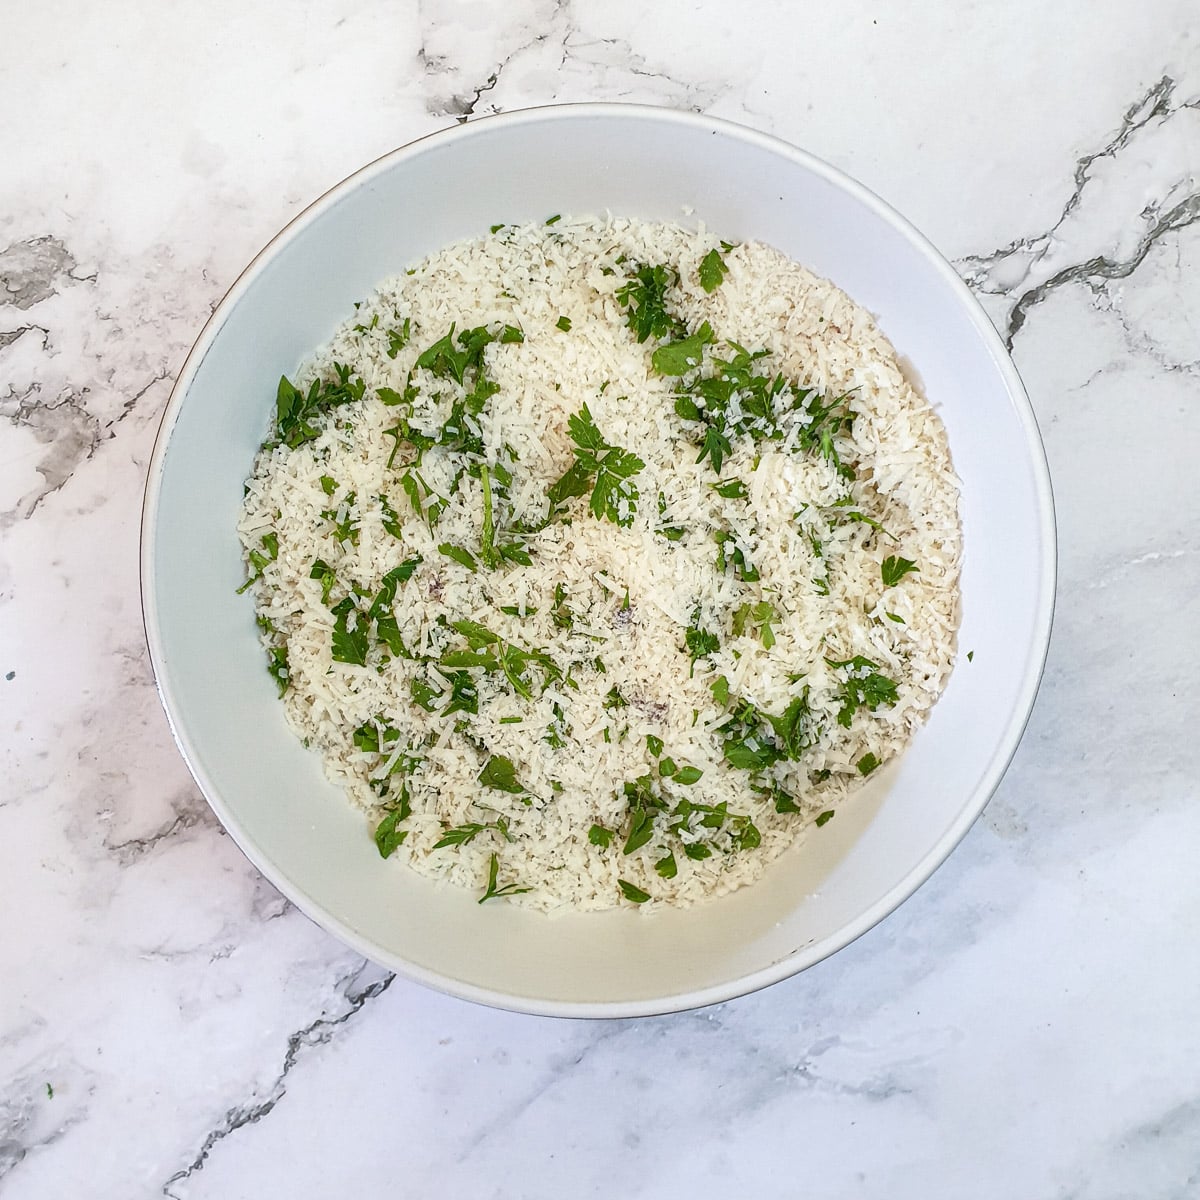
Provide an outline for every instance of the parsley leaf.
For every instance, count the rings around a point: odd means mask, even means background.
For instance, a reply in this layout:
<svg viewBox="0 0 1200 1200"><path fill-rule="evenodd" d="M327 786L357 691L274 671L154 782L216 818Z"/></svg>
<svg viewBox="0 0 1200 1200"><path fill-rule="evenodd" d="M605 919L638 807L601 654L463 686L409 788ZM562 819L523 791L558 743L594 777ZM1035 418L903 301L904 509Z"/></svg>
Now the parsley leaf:
<svg viewBox="0 0 1200 1200"><path fill-rule="evenodd" d="M247 556L255 572L236 590L236 594L241 595L262 575L266 566L278 558L278 538L276 532L272 531L264 535L260 540L262 551L250 550Z"/></svg>
<svg viewBox="0 0 1200 1200"><path fill-rule="evenodd" d="M504 756L494 755L487 760L478 777L480 783L485 787L503 791L513 794L520 794L525 790L516 779L516 769L511 760Z"/></svg>
<svg viewBox="0 0 1200 1200"><path fill-rule="evenodd" d="M654 865L656 872L665 879L676 878L678 870L677 865L673 852L669 852L665 857L657 861Z"/></svg>
<svg viewBox="0 0 1200 1200"><path fill-rule="evenodd" d="M862 706L872 712L881 705L894 705L898 700L897 686L894 681L878 673L878 664L860 655L847 660L837 661L826 658L827 664L834 669L843 669L848 672L838 692L842 703L837 718L838 724L846 728L850 727L855 712Z"/></svg>
<svg viewBox="0 0 1200 1200"><path fill-rule="evenodd" d="M391 329L387 331L389 342L387 354L390 359L395 359L400 351L407 345L411 332L411 318L406 317L400 327Z"/></svg>
<svg viewBox="0 0 1200 1200"><path fill-rule="evenodd" d="M439 552L457 562L472 572L478 572L478 565L473 555L467 549L448 543L443 543L438 546Z"/></svg>
<svg viewBox="0 0 1200 1200"><path fill-rule="evenodd" d="M706 293L711 293L720 285L729 269L717 249L709 251L700 263L698 275L701 285Z"/></svg>
<svg viewBox="0 0 1200 1200"><path fill-rule="evenodd" d="M269 659L268 666L268 672L276 682L278 688L279 696L283 696L291 682L288 667L288 655L287 646L282 647L272 647L268 652Z"/></svg>
<svg viewBox="0 0 1200 1200"><path fill-rule="evenodd" d="M403 808L388 813L377 826L374 835L375 843L382 858L386 859L404 842L408 835L408 830L398 830L397 826L410 814Z"/></svg>
<svg viewBox="0 0 1200 1200"><path fill-rule="evenodd" d="M635 885L623 879L618 879L618 885L624 898L636 904L641 904L651 899L650 895Z"/></svg>
<svg viewBox="0 0 1200 1200"><path fill-rule="evenodd" d="M708 632L697 626L689 626L685 635L685 642L691 661L691 670L690 674L694 674L694 667L697 660L717 652L720 648L719 638L714 634Z"/></svg>
<svg viewBox="0 0 1200 1200"><path fill-rule="evenodd" d="M601 825L595 823L589 828L588 835L588 842L601 848L608 848L611 844L614 835L612 831Z"/></svg>
<svg viewBox="0 0 1200 1200"><path fill-rule="evenodd" d="M365 391L365 384L361 378L350 379L351 367L334 363L334 379L318 378L312 381L307 393L300 392L285 376L281 376L277 390L276 409L276 431L278 440L293 449L317 437L321 431L314 422L330 408L361 399Z"/></svg>
<svg viewBox="0 0 1200 1200"><path fill-rule="evenodd" d="M714 335L711 327L706 320L697 331L686 338L666 344L655 350L652 356L652 367L661 374L669 376L681 376L699 366L702 360L703 347L713 341Z"/></svg>
<svg viewBox="0 0 1200 1200"><path fill-rule="evenodd" d="M880 765L880 761L873 752L868 752L859 759L856 764L859 773L864 776L868 775Z"/></svg>
<svg viewBox="0 0 1200 1200"><path fill-rule="evenodd" d="M653 835L653 813L646 809L639 808L633 810L630 829L622 850L623 855L628 855L647 843Z"/></svg>
<svg viewBox="0 0 1200 1200"><path fill-rule="evenodd" d="M682 336L685 331L681 323L665 310L665 291L676 282L675 272L665 265L638 265L633 274L615 293L618 303L627 309L627 322L640 344L651 337L662 338L671 335Z"/></svg>
<svg viewBox="0 0 1200 1200"><path fill-rule="evenodd" d="M881 564L881 574L883 583L887 587L895 586L908 572L915 572L919 571L914 562L898 556L887 556Z"/></svg>
<svg viewBox="0 0 1200 1200"><path fill-rule="evenodd" d="M328 605L330 595L333 587L338 582L335 573L323 559L315 559L309 573L310 578L320 580L322 588L322 596L321 600L323 605Z"/></svg>
<svg viewBox="0 0 1200 1200"><path fill-rule="evenodd" d="M364 666L369 643L367 622L357 608L352 598L347 596L332 609L335 619L335 625L332 634L332 658L336 661L356 665ZM350 627L351 616L354 620L354 628Z"/></svg>
<svg viewBox="0 0 1200 1200"><path fill-rule="evenodd" d="M700 769L693 766L682 766L677 772L674 777L677 783L685 785L690 785L696 783L702 776L704 772Z"/></svg>
<svg viewBox="0 0 1200 1200"><path fill-rule="evenodd" d="M732 499L745 498L748 494L745 483L739 479L735 479L723 484L714 484L710 485L717 494L724 498Z"/></svg>
<svg viewBox="0 0 1200 1200"><path fill-rule="evenodd" d="M814 822L817 827L821 827L834 817L835 813L834 810L825 810L816 817Z"/></svg>
<svg viewBox="0 0 1200 1200"><path fill-rule="evenodd" d="M402 526L399 515L392 507L387 497L381 495L377 497L381 506L381 519L384 530L399 540L402 536Z"/></svg>
<svg viewBox="0 0 1200 1200"><path fill-rule="evenodd" d="M560 331L569 332L572 327L571 319L564 315L560 315L556 322L556 326Z"/></svg>
<svg viewBox="0 0 1200 1200"><path fill-rule="evenodd" d="M579 413L571 415L568 420L569 432L575 444L575 462L546 492L555 507L568 498L592 492L589 508L598 520L605 517L624 527L631 525L637 508L638 491L631 478L643 469L645 463L639 457L623 449L606 443L585 403Z"/></svg>
<svg viewBox="0 0 1200 1200"><path fill-rule="evenodd" d="M467 845L482 832L495 829L507 841L513 841L505 817L499 817L496 821L487 823L469 822L459 826L446 828L441 839L433 845L434 850L455 845Z"/></svg>
<svg viewBox="0 0 1200 1200"><path fill-rule="evenodd" d="M493 852L490 858L487 885L484 893L477 902L481 904L490 899L525 893L532 890L528 887L524 887L508 884L497 887L498 871L498 855Z"/></svg>

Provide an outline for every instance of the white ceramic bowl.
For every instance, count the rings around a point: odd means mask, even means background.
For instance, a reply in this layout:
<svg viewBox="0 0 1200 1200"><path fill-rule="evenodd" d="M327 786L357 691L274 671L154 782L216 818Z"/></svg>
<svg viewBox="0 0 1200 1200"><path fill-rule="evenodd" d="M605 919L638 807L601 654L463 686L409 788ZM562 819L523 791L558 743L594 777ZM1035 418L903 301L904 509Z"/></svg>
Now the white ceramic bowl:
<svg viewBox="0 0 1200 1200"><path fill-rule="evenodd" d="M142 590L148 642L164 706L183 755L217 816L256 866L308 915L342 940L406 977L462 997L528 1012L580 1016L623 1016L676 1010L723 1000L782 979L840 949L895 908L942 862L985 806L1017 746L1037 689L1049 637L1055 579L1055 539L1049 478L1036 424L1016 371L987 319L950 266L899 215L839 171L777 140L710 117L625 105L578 105L523 111L469 123L401 148L357 172L302 213L251 263L204 328L173 389L150 467L142 534ZM379 857L362 814L352 808L288 729L257 640L250 600L234 594L244 574L235 528L243 481L270 420L276 384L385 277L453 240L485 232L490 224L607 211L647 219L699 219L725 239L762 239L834 281L875 314L943 417L960 478L965 550L960 660L946 691L909 750L840 811L838 820L785 854L756 885L689 910L649 913L628 909L552 918L503 904L478 906L472 893L438 885Z"/></svg>

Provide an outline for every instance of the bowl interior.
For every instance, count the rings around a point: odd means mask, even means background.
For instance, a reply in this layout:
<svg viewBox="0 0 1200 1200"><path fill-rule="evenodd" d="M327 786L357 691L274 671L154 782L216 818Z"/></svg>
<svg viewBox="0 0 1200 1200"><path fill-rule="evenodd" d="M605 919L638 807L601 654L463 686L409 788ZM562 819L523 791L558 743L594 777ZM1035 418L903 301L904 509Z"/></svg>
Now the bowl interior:
<svg viewBox="0 0 1200 1200"><path fill-rule="evenodd" d="M708 118L628 106L577 106L489 118L411 145L364 169L309 209L258 257L216 312L180 375L152 461L143 534L143 586L148 636L162 696L181 748L210 803L249 857L311 917L376 960L455 994L535 1012L614 1015L660 1011L727 998L809 966L871 926L920 884L966 831L998 781L1023 729L1044 659L1053 591L1054 538L1048 479L1036 426L1015 372L986 319L943 259L878 200L824 165L769 138ZM962 492L965 553L959 663L943 696L909 751L752 887L693 909L649 914L631 910L548 918L433 883L379 858L364 823L288 729L257 643L251 602L234 594L244 575L234 527L244 481L270 418L275 387L383 278L454 239L477 235L493 223L606 211L648 219L701 220L725 239L762 239L828 277L875 314L902 356L911 362L946 425Z"/></svg>

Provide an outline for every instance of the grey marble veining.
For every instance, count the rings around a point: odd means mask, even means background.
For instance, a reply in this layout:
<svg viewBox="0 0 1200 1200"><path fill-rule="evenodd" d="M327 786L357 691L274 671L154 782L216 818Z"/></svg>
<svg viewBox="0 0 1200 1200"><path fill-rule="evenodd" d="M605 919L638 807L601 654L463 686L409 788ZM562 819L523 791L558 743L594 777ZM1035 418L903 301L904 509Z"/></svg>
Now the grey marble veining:
<svg viewBox="0 0 1200 1200"><path fill-rule="evenodd" d="M0 1148L0 1195L219 1197L380 1195L492 1198L612 1195L1114 1200L1200 1196L1200 1001L1199 744L1200 494L1193 466L1200 430L1200 13L1183 1L887 7L564 0L218 4L177 11L137 1L116 25L103 7L11 11L0 129ZM554 1022L473 1007L397 981L319 932L256 874L216 823L176 753L155 695L143 645L137 587L137 533L144 473L163 404L192 339L243 265L286 220L347 172L398 144L456 122L521 106L583 99L630 100L712 112L787 138L848 170L907 214L956 264L1010 344L1041 422L1056 487L1062 584L1046 678L1022 746L993 802L949 862L898 913L831 960L769 991L696 1013L636 1022Z"/></svg>

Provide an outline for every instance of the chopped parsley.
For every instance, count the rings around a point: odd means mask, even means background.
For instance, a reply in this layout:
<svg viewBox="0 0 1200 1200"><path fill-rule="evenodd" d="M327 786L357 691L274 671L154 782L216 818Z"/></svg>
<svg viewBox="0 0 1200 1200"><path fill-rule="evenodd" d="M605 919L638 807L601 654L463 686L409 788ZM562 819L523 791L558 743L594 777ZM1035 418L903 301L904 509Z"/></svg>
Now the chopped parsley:
<svg viewBox="0 0 1200 1200"><path fill-rule="evenodd" d="M720 648L720 642L718 636L694 625L688 627L685 634L685 642L691 663L690 674L694 674L694 668L697 660L717 652Z"/></svg>
<svg viewBox="0 0 1200 1200"><path fill-rule="evenodd" d="M389 342L387 354L390 359L395 359L399 353L408 343L411 333L411 318L406 317L400 327L388 330L387 334Z"/></svg>
<svg viewBox="0 0 1200 1200"><path fill-rule="evenodd" d="M919 569L913 561L898 556L887 556L881 564L881 573L883 584L887 587L895 586L909 572L917 572Z"/></svg>
<svg viewBox="0 0 1200 1200"><path fill-rule="evenodd" d="M404 842L408 835L408 830L399 830L398 826L411 815L411 801L406 784L402 784L399 802L383 818L377 826L374 833L374 840L381 857L388 858Z"/></svg>
<svg viewBox="0 0 1200 1200"><path fill-rule="evenodd" d="M667 879L676 878L678 870L676 860L673 852L669 852L666 856L654 863L654 869L662 878Z"/></svg>
<svg viewBox="0 0 1200 1200"><path fill-rule="evenodd" d="M826 659L827 665L836 670L845 670L846 674L839 690L841 705L837 718L838 725L849 728L856 710L864 707L873 712L881 705L894 705L898 698L896 682L878 673L878 664L859 654L850 659L841 661Z"/></svg>
<svg viewBox="0 0 1200 1200"><path fill-rule="evenodd" d="M368 625L363 615L358 609L352 597L347 596L331 609L336 619L332 636L332 658L336 661L364 667L369 646Z"/></svg>
<svg viewBox="0 0 1200 1200"><path fill-rule="evenodd" d="M595 823L589 828L588 835L589 844L595 845L601 848L607 848L611 845L614 835L613 831L599 824Z"/></svg>
<svg viewBox="0 0 1200 1200"><path fill-rule="evenodd" d="M663 265L638 265L633 274L615 293L618 303L627 310L627 322L640 344L651 338L682 337L686 332L681 322L668 313L664 303L667 289L675 284L677 277L672 269Z"/></svg>
<svg viewBox="0 0 1200 1200"><path fill-rule="evenodd" d="M571 319L564 315L560 315L556 322L556 327L563 332L569 332L572 327Z"/></svg>
<svg viewBox="0 0 1200 1200"><path fill-rule="evenodd" d="M472 554L464 548L448 543L442 543L437 547L440 553L465 567L472 572L478 572L478 564Z"/></svg>
<svg viewBox="0 0 1200 1200"><path fill-rule="evenodd" d="M683 339L665 344L654 351L652 358L652 367L661 374L669 376L681 376L696 368L702 363L703 347L713 341L714 335L711 327L706 320L696 332Z"/></svg>
<svg viewBox="0 0 1200 1200"><path fill-rule="evenodd" d="M618 886L624 898L635 904L645 903L651 899L650 895L635 885L623 879L618 879Z"/></svg>
<svg viewBox="0 0 1200 1200"><path fill-rule="evenodd" d="M572 415L568 421L570 434L575 444L575 463L546 491L555 508L570 498L591 493L590 510L598 520L605 517L624 527L631 525L637 508L638 491L632 479L645 465L642 459L628 451L606 443L585 403L579 413Z"/></svg>
<svg viewBox="0 0 1200 1200"><path fill-rule="evenodd" d="M513 794L521 794L525 790L516 778L516 769L511 760L504 756L494 755L487 760L478 777L480 783L485 787L503 791Z"/></svg>
<svg viewBox="0 0 1200 1200"><path fill-rule="evenodd" d="M322 604L327 606L332 589L337 582L337 577L331 567L321 559L315 559L309 573L310 578L320 580L322 588Z"/></svg>
<svg viewBox="0 0 1200 1200"><path fill-rule="evenodd" d="M731 566L734 576L746 582L757 582L760 577L758 570L746 558L744 552L737 543L734 535L724 530L716 530L713 535L718 547L716 559L716 570L722 574Z"/></svg>
<svg viewBox="0 0 1200 1200"><path fill-rule="evenodd" d="M747 603L740 606L734 611L732 621L732 631L735 636L742 636L752 628L756 629L764 647L769 650L774 646L776 640L771 623L779 618L777 611L769 601L753 603Z"/></svg>
<svg viewBox="0 0 1200 1200"><path fill-rule="evenodd" d="M381 506L381 522L386 532L398 539L403 537L401 521L399 515L392 507L387 497L380 494L377 498Z"/></svg>
<svg viewBox="0 0 1200 1200"><path fill-rule="evenodd" d="M279 696L283 696L291 682L288 667L288 651L286 646L277 646L269 649L268 654L268 672L276 682L278 689Z"/></svg>
<svg viewBox="0 0 1200 1200"><path fill-rule="evenodd" d="M873 752L868 752L857 761L856 766L860 774L864 776L868 775L880 765L880 761Z"/></svg>
<svg viewBox="0 0 1200 1200"><path fill-rule="evenodd" d="M731 499L745 498L748 494L745 484L742 480L736 479L723 484L714 484L710 485L717 494L724 498Z"/></svg>
<svg viewBox="0 0 1200 1200"><path fill-rule="evenodd" d="M835 813L834 810L825 810L816 817L814 822L817 827L821 827L834 817Z"/></svg>
<svg viewBox="0 0 1200 1200"><path fill-rule="evenodd" d="M262 536L260 543L262 550L252 550L248 552L248 559L254 572L237 590L237 594L242 594L256 581L261 577L267 565L278 558L278 538L276 533L272 531Z"/></svg>
<svg viewBox="0 0 1200 1200"><path fill-rule="evenodd" d="M686 531L682 526L661 525L655 532L669 541L676 542L682 538ZM660 491L658 495L658 511L660 520L666 520L667 505L664 493Z"/></svg>
<svg viewBox="0 0 1200 1200"><path fill-rule="evenodd" d="M300 391L285 377L281 376L277 390L276 413L276 433L278 441L293 449L316 438L321 429L314 423L321 414L332 408L361 399L365 391L365 384L361 378L351 379L351 367L334 363L334 379L317 378L312 381L306 394Z"/></svg>
<svg viewBox="0 0 1200 1200"><path fill-rule="evenodd" d="M469 822L462 825L446 828L441 839L433 845L434 850L451 846L468 844L480 834L490 830L496 831L507 841L511 842L513 838L509 832L507 820L502 816L495 821L483 823Z"/></svg>
<svg viewBox="0 0 1200 1200"><path fill-rule="evenodd" d="M698 273L699 281L706 293L712 293L722 282L728 271L728 267L717 250L713 249L709 251L701 261Z"/></svg>
<svg viewBox="0 0 1200 1200"><path fill-rule="evenodd" d="M512 883L497 887L499 862L497 854L493 852L490 857L487 883L485 891L478 901L479 905L491 899L528 892L530 888L516 885Z"/></svg>

